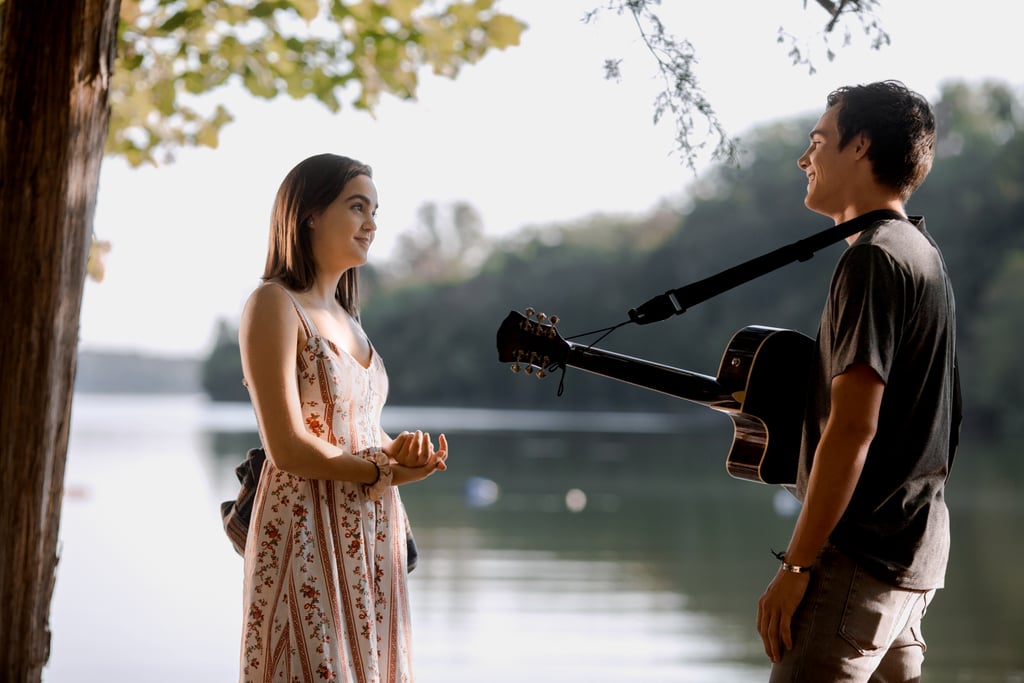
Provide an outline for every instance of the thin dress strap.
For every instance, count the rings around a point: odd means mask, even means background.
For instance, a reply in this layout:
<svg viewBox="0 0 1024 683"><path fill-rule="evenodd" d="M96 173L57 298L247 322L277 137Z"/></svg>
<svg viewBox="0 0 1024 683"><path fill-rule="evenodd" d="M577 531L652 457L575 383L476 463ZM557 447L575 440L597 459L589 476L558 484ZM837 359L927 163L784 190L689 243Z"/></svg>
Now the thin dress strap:
<svg viewBox="0 0 1024 683"><path fill-rule="evenodd" d="M293 294L285 287L281 283L275 282L269 282L281 288L288 296L291 300L299 316L305 332L308 338L320 336L316 326L306 313L304 309Z"/></svg>

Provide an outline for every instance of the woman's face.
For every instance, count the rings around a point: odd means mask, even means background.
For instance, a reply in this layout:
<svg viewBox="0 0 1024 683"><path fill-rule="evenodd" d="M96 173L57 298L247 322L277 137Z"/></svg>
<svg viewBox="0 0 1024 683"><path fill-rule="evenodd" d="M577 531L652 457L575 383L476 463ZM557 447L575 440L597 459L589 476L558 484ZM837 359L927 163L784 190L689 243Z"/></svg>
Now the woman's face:
<svg viewBox="0 0 1024 683"><path fill-rule="evenodd" d="M376 232L375 216L378 206L377 192L370 176L360 175L348 181L334 201L312 219L311 231L313 255L319 270L325 270L343 272L349 268L365 264L369 250Z"/></svg>

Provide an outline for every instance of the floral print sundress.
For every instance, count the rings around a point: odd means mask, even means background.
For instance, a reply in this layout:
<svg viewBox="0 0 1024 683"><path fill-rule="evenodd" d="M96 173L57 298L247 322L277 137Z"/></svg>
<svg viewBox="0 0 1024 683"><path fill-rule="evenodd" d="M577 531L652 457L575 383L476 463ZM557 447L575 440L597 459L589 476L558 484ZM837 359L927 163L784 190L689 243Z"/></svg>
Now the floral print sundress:
<svg viewBox="0 0 1024 683"><path fill-rule="evenodd" d="M306 479L280 470L267 458L255 498L245 553L244 622L240 661L240 683L306 683L325 680L346 683L413 683L406 563L408 520L396 487L388 487L379 500L370 500L363 485L352 482ZM321 335L296 299L289 293L304 327L308 341L298 358L297 375L306 430L338 447L368 459L381 450L380 419L389 384L383 363L373 347L368 368Z"/></svg>

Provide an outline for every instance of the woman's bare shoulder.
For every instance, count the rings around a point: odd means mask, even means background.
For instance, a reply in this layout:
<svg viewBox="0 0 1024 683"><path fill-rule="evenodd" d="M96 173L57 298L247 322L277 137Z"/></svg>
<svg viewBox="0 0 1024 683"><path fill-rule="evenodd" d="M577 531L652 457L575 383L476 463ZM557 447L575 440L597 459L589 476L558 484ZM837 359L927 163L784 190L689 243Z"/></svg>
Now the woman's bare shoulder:
<svg viewBox="0 0 1024 683"><path fill-rule="evenodd" d="M254 327L262 327L266 325L278 326L285 324L297 323L298 318L293 301L288 292L281 283L271 282L265 282L253 290L247 300L243 309L241 323L243 328Z"/></svg>
<svg viewBox="0 0 1024 683"><path fill-rule="evenodd" d="M276 281L265 281L258 286L250 293L244 308L268 308L275 309L294 308L292 296L283 284Z"/></svg>

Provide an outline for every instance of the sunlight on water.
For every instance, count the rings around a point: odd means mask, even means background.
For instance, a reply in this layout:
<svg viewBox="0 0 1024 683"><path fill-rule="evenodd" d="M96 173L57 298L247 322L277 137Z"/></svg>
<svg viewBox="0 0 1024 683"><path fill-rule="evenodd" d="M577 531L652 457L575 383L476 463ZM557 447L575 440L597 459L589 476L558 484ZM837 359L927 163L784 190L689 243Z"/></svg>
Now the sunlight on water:
<svg viewBox="0 0 1024 683"><path fill-rule="evenodd" d="M731 654L713 617L686 611L686 597L670 591L652 591L629 580L635 569L627 563L561 560L549 553L481 552L468 559L464 553L433 553L425 575L415 576L412 584L419 670L425 680L444 681L632 681L761 680L750 676L750 668L728 664ZM452 604L461 606L456 614L451 611ZM713 678L701 677L715 671Z"/></svg>

